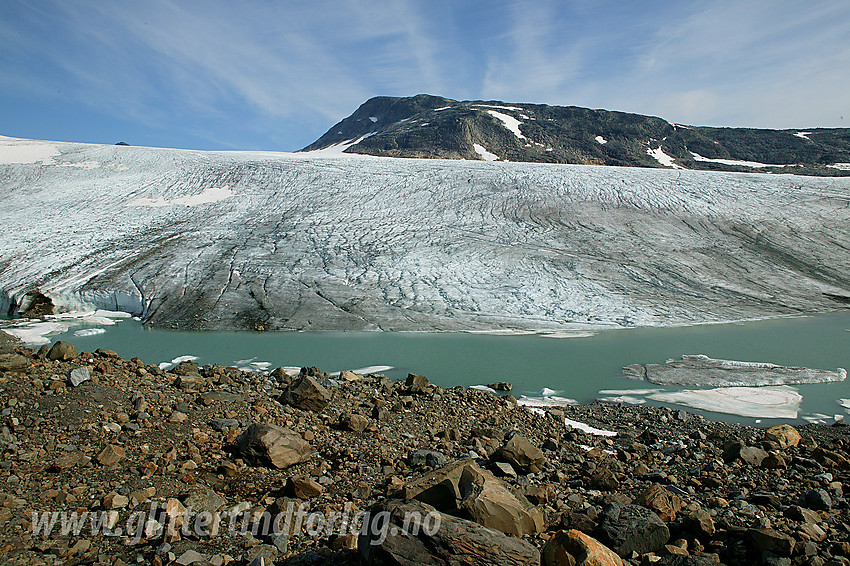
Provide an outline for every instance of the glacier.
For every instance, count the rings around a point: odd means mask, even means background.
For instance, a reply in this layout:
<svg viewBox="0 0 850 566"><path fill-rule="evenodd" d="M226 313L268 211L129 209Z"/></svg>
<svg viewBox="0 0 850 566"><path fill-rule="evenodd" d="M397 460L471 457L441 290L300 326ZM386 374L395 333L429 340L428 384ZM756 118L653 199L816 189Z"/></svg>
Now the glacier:
<svg viewBox="0 0 850 566"><path fill-rule="evenodd" d="M15 311L36 290L50 297L60 311L103 309L132 313L150 325L188 329L468 331L579 331L599 328L703 323L833 311L850 303L850 178L523 163L385 158L335 153L212 152L26 140L4 137L0 139L0 286L3 312Z"/></svg>

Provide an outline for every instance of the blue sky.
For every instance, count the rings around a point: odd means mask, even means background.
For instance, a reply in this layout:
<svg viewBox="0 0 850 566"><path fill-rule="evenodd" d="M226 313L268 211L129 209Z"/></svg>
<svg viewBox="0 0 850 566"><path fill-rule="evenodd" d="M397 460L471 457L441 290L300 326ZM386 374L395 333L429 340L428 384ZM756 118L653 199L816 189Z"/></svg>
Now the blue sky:
<svg viewBox="0 0 850 566"><path fill-rule="evenodd" d="M206 149L294 150L309 144L371 96L428 93L459 99L490 99L605 108L660 116L676 123L779 128L850 127L850 1L701 0L425 1L218 1L0 0L0 135L44 139Z"/></svg>

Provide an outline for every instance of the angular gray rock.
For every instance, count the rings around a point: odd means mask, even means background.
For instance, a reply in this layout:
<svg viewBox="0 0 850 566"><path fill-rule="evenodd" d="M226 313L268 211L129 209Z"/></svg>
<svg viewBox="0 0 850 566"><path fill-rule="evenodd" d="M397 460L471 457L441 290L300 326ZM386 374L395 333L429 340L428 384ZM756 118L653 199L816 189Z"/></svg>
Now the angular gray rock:
<svg viewBox="0 0 850 566"><path fill-rule="evenodd" d="M639 505L629 505L614 503L605 507L598 520L598 526L594 533L595 538L613 550L621 557L625 557L634 552L641 554L658 551L665 545L670 538L670 532L666 524L652 511Z"/></svg>
<svg viewBox="0 0 850 566"><path fill-rule="evenodd" d="M208 512L212 513L217 511L223 507L226 502L225 498L206 486L199 485L191 488L183 502L185 508L191 510L195 513Z"/></svg>
<svg viewBox="0 0 850 566"><path fill-rule="evenodd" d="M311 446L297 433L289 429L265 423L251 425L239 435L236 441L236 450L243 459L253 465L269 465L279 469L285 468L309 459L312 450Z"/></svg>
<svg viewBox="0 0 850 566"><path fill-rule="evenodd" d="M451 564L470 566L535 566L540 564L540 553L533 545L519 538L508 536L496 530L487 528L474 522L442 513L430 506L418 501L403 502L396 499L373 506L370 510L371 521L367 534L362 534L358 541L358 551L364 566L445 566ZM403 530L407 525L409 533Z"/></svg>
<svg viewBox="0 0 850 566"><path fill-rule="evenodd" d="M80 367L72 369L69 373L69 382L73 387L77 387L84 382L91 379L89 371L87 367Z"/></svg>

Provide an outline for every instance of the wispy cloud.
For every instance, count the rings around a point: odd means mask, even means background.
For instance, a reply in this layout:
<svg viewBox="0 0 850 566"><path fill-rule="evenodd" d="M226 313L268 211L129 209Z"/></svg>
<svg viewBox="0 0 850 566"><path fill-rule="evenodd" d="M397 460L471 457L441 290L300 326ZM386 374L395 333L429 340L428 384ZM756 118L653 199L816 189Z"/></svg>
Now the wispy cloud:
<svg viewBox="0 0 850 566"><path fill-rule="evenodd" d="M5 0L0 19L0 95L10 102L0 115L5 124L13 101L47 105L95 118L109 116L168 145L172 139L208 147L233 146L294 149L308 143L370 96L429 93L458 98L485 98L610 108L659 115L677 122L778 127L842 126L841 114L849 121L850 59L850 3L821 0L774 2L770 0L630 3L607 0L499 0L464 2L449 0L375 0L294 2L155 1L118 3L89 0L44 0L38 3Z"/></svg>

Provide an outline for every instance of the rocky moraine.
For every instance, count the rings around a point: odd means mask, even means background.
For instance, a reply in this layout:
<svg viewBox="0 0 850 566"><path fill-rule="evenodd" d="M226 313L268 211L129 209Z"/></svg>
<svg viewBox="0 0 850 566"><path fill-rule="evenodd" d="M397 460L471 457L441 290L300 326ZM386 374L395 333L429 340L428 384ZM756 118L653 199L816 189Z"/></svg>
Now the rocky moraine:
<svg viewBox="0 0 850 566"><path fill-rule="evenodd" d="M832 565L850 564L850 527L843 487L850 479L850 438L844 425L758 428L709 421L682 411L599 403L531 409L517 405L515 398L457 387L440 389L418 374L396 382L378 374L360 375L345 370L333 378L313 367L291 376L280 368L267 374L184 362L166 372L137 358L123 359L112 351L79 352L63 341L36 351L8 342L0 355L2 420L0 435L0 551L6 564L196 564L366 564L703 565L797 564ZM565 419L601 429L595 436L565 425Z"/></svg>

